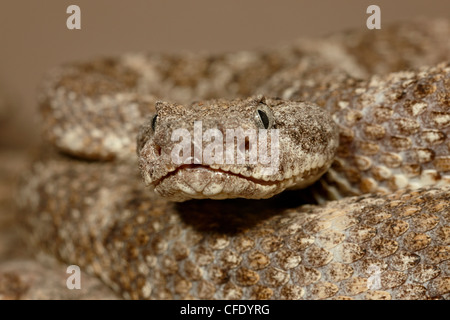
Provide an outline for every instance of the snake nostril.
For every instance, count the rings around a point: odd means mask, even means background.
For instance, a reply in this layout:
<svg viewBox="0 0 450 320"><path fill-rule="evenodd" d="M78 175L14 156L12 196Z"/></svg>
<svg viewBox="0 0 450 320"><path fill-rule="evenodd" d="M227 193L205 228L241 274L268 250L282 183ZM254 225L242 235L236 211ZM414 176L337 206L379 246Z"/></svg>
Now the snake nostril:
<svg viewBox="0 0 450 320"><path fill-rule="evenodd" d="M157 157L161 156L161 147L159 145L155 145L154 150L155 155L159 156Z"/></svg>
<svg viewBox="0 0 450 320"><path fill-rule="evenodd" d="M248 137L245 137L245 141L239 145L239 152L242 154L246 154L246 152L250 152L252 148L252 146Z"/></svg>

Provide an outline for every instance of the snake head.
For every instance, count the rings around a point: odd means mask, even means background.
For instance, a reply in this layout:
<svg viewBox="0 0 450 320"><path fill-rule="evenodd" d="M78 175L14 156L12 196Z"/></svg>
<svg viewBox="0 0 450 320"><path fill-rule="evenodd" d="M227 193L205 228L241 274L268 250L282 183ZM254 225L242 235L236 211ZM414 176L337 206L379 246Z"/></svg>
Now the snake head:
<svg viewBox="0 0 450 320"><path fill-rule="evenodd" d="M330 166L338 145L338 135L336 126L329 115L316 105L303 102L295 102L263 97L229 100L210 100L184 105L161 102L156 103L156 111L140 129L137 141L137 151L139 158L139 166L146 185L162 196L175 201L209 198L214 199L239 198L257 199L270 197L288 188L304 187L316 181Z"/></svg>

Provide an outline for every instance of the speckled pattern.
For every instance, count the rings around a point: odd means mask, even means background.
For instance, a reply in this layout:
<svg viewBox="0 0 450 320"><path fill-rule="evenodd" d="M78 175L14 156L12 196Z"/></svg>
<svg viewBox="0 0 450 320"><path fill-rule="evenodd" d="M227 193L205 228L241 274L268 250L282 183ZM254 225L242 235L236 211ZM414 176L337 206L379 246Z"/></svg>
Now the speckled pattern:
<svg viewBox="0 0 450 320"><path fill-rule="evenodd" d="M335 89L319 95L308 87L303 87L297 84L278 93L286 99L306 98L319 104L332 114L334 121L339 125L340 141L334 163L326 178L333 187L333 191L343 196L372 192L380 192L387 193L402 188L416 188L431 184L446 185L450 184L450 144L447 138L450 134L450 64L446 62L433 67L423 68L415 72L409 71L395 72L384 76L374 75L364 82L351 79Z"/></svg>
<svg viewBox="0 0 450 320"><path fill-rule="evenodd" d="M158 194L173 201L184 201L190 199L217 199L236 198L259 199L268 198L288 188L303 188L311 184L327 171L334 159L338 143L338 134L337 127L329 114L316 105L308 103L266 98L262 96L258 98L227 100L220 99L194 103L187 106L164 103L157 103L157 118L154 131L152 127L153 121L149 121L140 131L138 143L139 167L147 185ZM186 167L185 162L174 164L172 152L180 142L176 139L171 140L174 129L185 129L195 141L195 127L194 122L200 120L203 132L217 129L224 138L221 146L223 153L218 162L207 164L207 155L201 162L202 167L196 166ZM257 111L263 109L268 118L271 127L267 132L267 164L262 163L258 154L254 163L250 163L248 152L244 164L240 164L235 160L227 162L224 155L229 149L229 131L255 132L254 150L259 149L260 139L256 137L261 124ZM238 150L247 150L245 138L235 138L233 133L233 159ZM211 140L205 139L200 144L190 143L187 148L207 150ZM277 146L272 143L272 129L278 130ZM275 169L268 174L266 170L271 168ZM196 153L184 157L190 159ZM252 139L249 133L248 140Z"/></svg>
<svg viewBox="0 0 450 320"><path fill-rule="evenodd" d="M44 83L40 101L45 136L54 147L77 158L64 157L44 150L24 179L20 199L25 224L32 242L68 263L74 263L95 274L126 298L176 299L183 298L220 299L449 299L450 287L449 249L450 179L450 95L450 23L438 20L398 24L378 31L356 31L314 40L300 40L289 46L263 52L241 52L214 56L191 54L179 55L133 54L64 66L51 72ZM240 105L245 124L253 107L261 104L272 110L271 122L280 125L288 118L277 115L279 105L309 106L315 103L330 114L338 128L339 144L331 169L311 189L288 191L266 200L192 200L181 203L170 202L160 195L173 197L173 187L188 177L192 187L208 179L202 174L168 174L167 187L157 194L145 189L140 177L136 155L136 139L140 125L145 124L137 140L140 168L147 183L164 171L157 166L171 168L167 162L152 164L152 156L164 151L166 136L160 131L151 132L155 102L158 115L157 126L169 129L189 118L207 112L208 123L233 123L227 112ZM309 153L317 149L318 135L310 135L306 142L297 137L309 127L293 127L296 138L282 146L287 155L280 164L292 174L299 166L293 151L301 145L309 147ZM242 184L234 183L238 194L250 198L267 197L267 189L242 189ZM239 179L258 177L253 168L246 168L247 172L239 172ZM322 201L344 197L318 206L309 204L312 198ZM314 161L304 164L306 174L312 166L321 167Z"/></svg>
<svg viewBox="0 0 450 320"><path fill-rule="evenodd" d="M155 102L161 100L173 103L189 104L194 101L216 98L244 98L259 94L275 96L290 95L287 89L293 90L301 86L302 90L294 98L312 100L321 105L319 97L357 79L365 79L377 72L382 74L430 65L448 60L450 49L448 38L450 23L445 20L428 21L420 20L385 27L378 31L358 30L319 39L301 39L292 44L265 51L239 52L220 55L193 54L145 54L139 53L70 64L56 68L49 73L42 85L39 101L42 116L42 123L45 135L50 142L66 152L79 156L97 159L128 158L135 153L135 139L139 127L153 110Z"/></svg>
<svg viewBox="0 0 450 320"><path fill-rule="evenodd" d="M432 187L411 191L400 191L386 196L374 195L344 198L321 207L297 204L299 190L266 200L193 200L182 203L170 202L142 188L137 169L124 165L85 163L63 159L51 159L35 164L26 189L27 229L34 243L38 243L67 263L77 263L83 270L96 274L107 284L127 298L176 299L189 298L214 299L450 299L450 187Z"/></svg>
<svg viewBox="0 0 450 320"><path fill-rule="evenodd" d="M81 286L80 290L68 290L66 285L67 277L67 266L54 258L48 257L37 259L31 257L27 258L23 258L17 259L11 259L5 262L0 263L0 300L101 300L116 300L121 298L106 286L96 277L83 272L81 275Z"/></svg>

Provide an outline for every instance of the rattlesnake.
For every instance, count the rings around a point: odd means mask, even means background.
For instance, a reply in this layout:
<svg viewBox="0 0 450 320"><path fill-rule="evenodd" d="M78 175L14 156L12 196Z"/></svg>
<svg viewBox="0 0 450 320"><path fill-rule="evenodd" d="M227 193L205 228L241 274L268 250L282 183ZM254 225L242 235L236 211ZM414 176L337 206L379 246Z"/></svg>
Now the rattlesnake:
<svg viewBox="0 0 450 320"><path fill-rule="evenodd" d="M40 100L44 135L62 154L47 146L42 148L40 156L24 179L20 200L25 226L31 241L68 263L75 264L96 275L126 298L277 299L321 299L326 298L405 299L448 298L450 290L450 186L450 109L449 23L445 21L420 21L400 24L374 31L357 31L315 40L304 40L269 51L233 53L213 56L198 54L132 54L63 66L51 72L44 83ZM193 133L192 123L203 119L203 129L232 127L280 129L280 162L277 173L269 178L261 174L258 165L205 167L198 165L174 165L168 156L174 147L169 134L178 127ZM310 189L279 192L299 184L307 186L329 169ZM267 198L278 194L270 199L193 200L177 203L192 198ZM154 191L146 190L139 176L136 150L144 180ZM320 201L345 197L320 205L306 204L313 197Z"/></svg>

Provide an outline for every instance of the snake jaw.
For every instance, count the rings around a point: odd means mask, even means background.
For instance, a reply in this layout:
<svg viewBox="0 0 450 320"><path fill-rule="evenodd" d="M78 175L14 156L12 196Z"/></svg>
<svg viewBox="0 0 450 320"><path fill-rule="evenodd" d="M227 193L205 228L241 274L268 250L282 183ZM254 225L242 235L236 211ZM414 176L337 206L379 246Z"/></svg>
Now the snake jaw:
<svg viewBox="0 0 450 320"><path fill-rule="evenodd" d="M279 99L250 99L244 100L210 100L192 104L188 107L161 103L157 105L157 113L142 127L138 140L139 167L146 184L162 196L175 201L182 201L190 199L205 199L244 198L251 199L268 198L289 188L308 186L318 179L331 164L338 144L338 135L336 125L328 114L316 105L302 102L292 102Z"/></svg>
<svg viewBox="0 0 450 320"><path fill-rule="evenodd" d="M160 195L172 201L180 202L192 199L212 199L243 198L250 199L269 198L289 188L302 188L313 183L328 169L328 165L312 169L307 172L303 172L276 180L263 179L247 174L245 175L231 171L229 167L223 168L204 165L181 165L175 169L167 172L164 176L156 180L151 180L149 173L144 175L144 179L148 187Z"/></svg>
<svg viewBox="0 0 450 320"><path fill-rule="evenodd" d="M156 180L151 181L147 173L146 184L157 193L173 201L184 201L190 199L203 199L207 198L214 199L237 198L237 197L252 198L252 195L264 193L269 197L280 191L279 189L284 185L284 181L267 181L249 176L245 176L237 172L239 170L229 170L202 165L182 165ZM260 192L255 193L255 189Z"/></svg>

